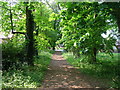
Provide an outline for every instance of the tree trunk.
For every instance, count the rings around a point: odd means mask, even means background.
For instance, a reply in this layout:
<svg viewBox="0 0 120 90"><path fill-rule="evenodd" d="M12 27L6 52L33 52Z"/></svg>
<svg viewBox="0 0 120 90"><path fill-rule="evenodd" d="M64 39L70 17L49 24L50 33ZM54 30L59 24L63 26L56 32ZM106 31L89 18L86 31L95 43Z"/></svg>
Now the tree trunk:
<svg viewBox="0 0 120 90"><path fill-rule="evenodd" d="M91 62L89 63L96 63L97 59L96 60L97 50L96 48L93 48L93 52L91 56Z"/></svg>
<svg viewBox="0 0 120 90"><path fill-rule="evenodd" d="M76 58L80 57L80 55L79 51L80 53L79 48L74 48L72 49L73 55L75 55Z"/></svg>
<svg viewBox="0 0 120 90"><path fill-rule="evenodd" d="M13 20L12 10L10 9L9 8L10 14L10 18L11 26L12 34L22 34L27 35L23 32L16 32L14 31ZM11 6L10 7L11 9Z"/></svg>
<svg viewBox="0 0 120 90"><path fill-rule="evenodd" d="M118 37L119 41L120 39L120 15L117 19L118 30L118 34L119 33L117 37ZM118 48L118 53L120 53L120 48Z"/></svg>
<svg viewBox="0 0 120 90"><path fill-rule="evenodd" d="M110 15L111 13L114 17L115 15L115 17L117 21L118 29L119 34L120 32L120 13L119 15L120 11L120 2L104 2L103 4L107 5L109 7L107 8L112 8L112 11L110 11Z"/></svg>
<svg viewBox="0 0 120 90"><path fill-rule="evenodd" d="M115 16L118 28L118 32L120 33L120 13L119 15L120 11L120 8L113 8L113 10L112 15Z"/></svg>
<svg viewBox="0 0 120 90"><path fill-rule="evenodd" d="M32 12L33 11L29 10L28 6L26 6L26 29L28 38L27 41L27 59L28 65L32 65L30 66L35 65L33 63L34 49L34 41L33 34L34 28L34 24Z"/></svg>
<svg viewBox="0 0 120 90"><path fill-rule="evenodd" d="M80 57L80 52L78 47L76 50L76 56L79 57Z"/></svg>
<svg viewBox="0 0 120 90"><path fill-rule="evenodd" d="M38 47L38 42L39 41L35 40L35 55L38 56L38 52L37 45ZM36 37L38 37L38 31L39 27L37 28L35 21L34 24L34 30L36 30Z"/></svg>
<svg viewBox="0 0 120 90"><path fill-rule="evenodd" d="M94 55L93 61L96 62L97 61L96 58L97 52L96 48L93 49Z"/></svg>
<svg viewBox="0 0 120 90"><path fill-rule="evenodd" d="M120 17L117 18L117 19L118 31L120 34Z"/></svg>
<svg viewBox="0 0 120 90"><path fill-rule="evenodd" d="M53 50L55 50L55 46L53 46Z"/></svg>
<svg viewBox="0 0 120 90"><path fill-rule="evenodd" d="M115 14L113 15L115 15L118 28L118 32L119 34L117 36L120 41L120 13L119 15L120 11L120 7L119 9L115 9L114 12ZM118 48L118 53L120 53L120 48Z"/></svg>

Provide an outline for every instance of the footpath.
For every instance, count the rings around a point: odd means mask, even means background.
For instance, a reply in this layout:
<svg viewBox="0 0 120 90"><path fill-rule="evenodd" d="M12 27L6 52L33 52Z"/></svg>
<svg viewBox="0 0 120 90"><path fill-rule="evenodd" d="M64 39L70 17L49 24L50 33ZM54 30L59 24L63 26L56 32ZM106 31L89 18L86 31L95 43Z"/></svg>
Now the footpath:
<svg viewBox="0 0 120 90"><path fill-rule="evenodd" d="M43 82L43 84L41 88L103 88L107 87L106 83L107 85L106 81L100 79L96 79L87 75L85 75L77 70L77 69L72 66L68 64L61 54L61 51L57 51L53 54L52 59L50 65L46 74L45 78Z"/></svg>

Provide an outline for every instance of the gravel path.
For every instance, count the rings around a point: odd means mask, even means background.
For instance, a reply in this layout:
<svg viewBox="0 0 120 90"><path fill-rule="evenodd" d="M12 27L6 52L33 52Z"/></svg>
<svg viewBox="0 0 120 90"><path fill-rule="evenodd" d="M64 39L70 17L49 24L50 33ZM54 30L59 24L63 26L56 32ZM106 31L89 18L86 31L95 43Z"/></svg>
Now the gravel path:
<svg viewBox="0 0 120 90"><path fill-rule="evenodd" d="M107 82L106 80L96 79L87 75L85 75L82 73L81 73L75 68L68 64L64 58L62 56L60 51L56 51L56 52L57 53L53 54L50 66L49 67L44 80L43 83L42 87L40 88L103 88L108 86L109 85L105 82Z"/></svg>

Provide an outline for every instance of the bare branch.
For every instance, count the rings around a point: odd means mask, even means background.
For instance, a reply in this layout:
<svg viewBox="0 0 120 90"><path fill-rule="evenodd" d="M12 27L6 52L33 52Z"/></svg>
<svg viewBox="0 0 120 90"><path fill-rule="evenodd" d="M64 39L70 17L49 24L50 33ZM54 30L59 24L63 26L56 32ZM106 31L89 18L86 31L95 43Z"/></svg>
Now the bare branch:
<svg viewBox="0 0 120 90"><path fill-rule="evenodd" d="M47 0L45 0L49 7L55 12L54 8L51 6Z"/></svg>
<svg viewBox="0 0 120 90"><path fill-rule="evenodd" d="M27 35L23 32L14 32L14 28L13 24L12 15L11 8L9 9L10 13L10 18L11 24L12 34L20 34Z"/></svg>
<svg viewBox="0 0 120 90"><path fill-rule="evenodd" d="M61 9L59 3L58 2L58 7L60 11Z"/></svg>

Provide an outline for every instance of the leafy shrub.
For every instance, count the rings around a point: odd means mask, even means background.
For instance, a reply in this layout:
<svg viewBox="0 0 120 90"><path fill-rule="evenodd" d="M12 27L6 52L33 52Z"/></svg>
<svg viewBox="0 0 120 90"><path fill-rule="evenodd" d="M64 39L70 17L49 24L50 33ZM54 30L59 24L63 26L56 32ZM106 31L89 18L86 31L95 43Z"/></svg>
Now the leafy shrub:
<svg viewBox="0 0 120 90"><path fill-rule="evenodd" d="M17 66L18 67L21 63L21 62L25 61L25 56L24 45L23 44L25 43L15 42L17 39L15 41L14 38L11 40L7 40L7 41L2 43L2 58L3 58L2 62L3 70L8 70L9 69Z"/></svg>
<svg viewBox="0 0 120 90"><path fill-rule="evenodd" d="M4 72L4 75L2 79L3 79L3 83L2 88L18 88L19 86L19 88L23 87L27 88L28 86L30 88L35 87L35 83L31 83L30 81L31 77L30 76L26 76L22 74L24 72L19 70L20 71L16 71L12 70L11 72Z"/></svg>
<svg viewBox="0 0 120 90"><path fill-rule="evenodd" d="M38 55L40 56L38 57L33 58L35 59L34 66L29 66L26 64L24 64L20 70L12 69L14 70L4 71L3 73L2 82L3 80L2 87L3 88L35 88L41 86L41 83L44 77L45 73L45 70L46 72L48 66L50 62L51 56L51 54L47 52L42 52Z"/></svg>

